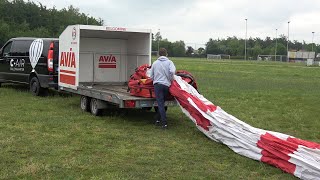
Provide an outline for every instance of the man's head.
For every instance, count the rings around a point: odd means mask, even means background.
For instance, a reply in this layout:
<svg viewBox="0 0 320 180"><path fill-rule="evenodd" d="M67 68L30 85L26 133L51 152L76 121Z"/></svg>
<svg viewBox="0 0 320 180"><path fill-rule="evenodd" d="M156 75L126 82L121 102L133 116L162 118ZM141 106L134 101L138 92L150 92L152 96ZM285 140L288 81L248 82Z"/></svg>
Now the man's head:
<svg viewBox="0 0 320 180"><path fill-rule="evenodd" d="M167 50L164 48L160 48L159 53L160 56L167 56L168 54L167 55Z"/></svg>

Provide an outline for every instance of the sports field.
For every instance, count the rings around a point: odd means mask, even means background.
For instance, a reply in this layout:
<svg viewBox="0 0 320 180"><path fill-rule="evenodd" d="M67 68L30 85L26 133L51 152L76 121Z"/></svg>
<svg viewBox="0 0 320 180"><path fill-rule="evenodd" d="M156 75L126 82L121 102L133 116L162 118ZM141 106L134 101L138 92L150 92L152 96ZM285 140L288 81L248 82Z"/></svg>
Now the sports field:
<svg viewBox="0 0 320 180"><path fill-rule="evenodd" d="M147 112L135 110L125 113L121 111L105 112L103 117L95 117L80 110L78 96L61 96L56 92L51 92L49 97L33 97L26 87L21 85L3 85L0 89L0 179L154 179L295 179L295 177L269 165L243 157L235 153L226 146L212 141L205 137L181 111L179 107L168 108L168 116L169 130L164 130L157 128L153 125L153 112ZM196 77L200 93L227 112L255 127L285 133L303 139L320 143L320 67L307 67L301 64L243 61L209 61L202 59L174 58L173 60L178 70L186 70L190 72Z"/></svg>

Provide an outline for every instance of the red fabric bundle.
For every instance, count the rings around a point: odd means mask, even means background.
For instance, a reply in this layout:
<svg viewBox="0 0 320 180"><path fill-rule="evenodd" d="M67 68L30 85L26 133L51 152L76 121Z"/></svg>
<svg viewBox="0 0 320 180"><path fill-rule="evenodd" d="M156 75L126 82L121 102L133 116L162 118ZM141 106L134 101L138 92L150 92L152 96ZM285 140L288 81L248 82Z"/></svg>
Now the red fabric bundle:
<svg viewBox="0 0 320 180"><path fill-rule="evenodd" d="M135 73L130 76L130 79L128 83L128 91L129 91L131 95L140 97L155 98L154 88L152 79L151 78L147 76L147 71L152 67L149 65L147 63L136 68ZM197 89L197 85L195 79L192 75L192 74L184 70L180 70L176 72L176 75L180 76L187 82ZM167 99L173 99L173 98L170 94Z"/></svg>

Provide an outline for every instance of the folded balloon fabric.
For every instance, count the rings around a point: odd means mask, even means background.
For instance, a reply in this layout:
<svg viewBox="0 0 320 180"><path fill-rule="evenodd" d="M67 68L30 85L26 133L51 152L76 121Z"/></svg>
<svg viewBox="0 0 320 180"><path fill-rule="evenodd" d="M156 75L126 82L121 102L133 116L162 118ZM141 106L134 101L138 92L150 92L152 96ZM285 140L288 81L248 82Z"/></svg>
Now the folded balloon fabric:
<svg viewBox="0 0 320 180"><path fill-rule="evenodd" d="M170 93L175 97L184 113L196 124L197 128L209 138L217 142L223 143L235 152L239 154L255 160L261 161L279 168L288 173L292 174L297 177L303 179L320 179L320 144L313 142L303 140L284 134L276 132L255 128L231 115L209 101L199 93L194 87L190 85L179 76L175 76L172 84L170 88Z"/></svg>

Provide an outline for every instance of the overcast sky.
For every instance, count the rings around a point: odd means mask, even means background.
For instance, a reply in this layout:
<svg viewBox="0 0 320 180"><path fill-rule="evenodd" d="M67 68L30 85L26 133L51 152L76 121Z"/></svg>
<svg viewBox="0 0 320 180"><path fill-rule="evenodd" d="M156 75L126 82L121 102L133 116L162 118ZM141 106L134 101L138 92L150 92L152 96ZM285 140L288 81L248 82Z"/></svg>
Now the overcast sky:
<svg viewBox="0 0 320 180"><path fill-rule="evenodd" d="M143 0L50 0L32 0L35 2L40 2L50 8L54 6L59 9L72 5L81 10L79 11L97 18L102 18L107 26L132 27L150 29L155 33L160 29L161 34L163 38L167 38L169 41L184 40L187 45L197 44L199 46L206 43L209 38L226 38L229 36L245 37L246 27L245 19L247 19L247 29L248 37L257 37L264 38L268 36L274 38L276 35L276 29L278 29L278 35L283 34L288 35L288 21L290 21L289 28L290 36L290 40L296 40L300 41L304 40L308 43L312 42L312 32L314 32L314 43L320 43L320 0L218 0Z"/></svg>

